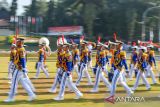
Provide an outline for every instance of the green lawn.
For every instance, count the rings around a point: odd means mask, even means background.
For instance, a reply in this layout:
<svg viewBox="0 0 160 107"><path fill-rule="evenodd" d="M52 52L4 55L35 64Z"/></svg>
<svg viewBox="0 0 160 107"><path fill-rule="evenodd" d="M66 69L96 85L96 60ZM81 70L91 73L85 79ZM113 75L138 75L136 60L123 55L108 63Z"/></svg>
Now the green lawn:
<svg viewBox="0 0 160 107"><path fill-rule="evenodd" d="M33 78L35 74L35 69L34 69L36 58L29 58L28 62L29 76L32 80L32 81L36 88L37 100L36 100L32 102L27 102L28 97L23 89L19 85L18 94L16 97L16 102L12 103L6 103L2 102L7 98L7 93L9 90L9 86L7 78L6 80L7 75L8 57L0 57L0 107L84 107L106 107L110 106L115 107L135 107L133 106L140 107L151 107L151 106L155 107L159 107L160 103L160 98L156 97L160 94L160 84L154 85L152 85L152 89L149 91L145 91L145 86L143 85L140 86L135 93L134 96L141 96L145 97L146 102L138 103L125 103L121 102L121 103L112 104L104 102L104 98L110 95L108 91L105 91L108 89L101 82L100 86L100 92L98 93L94 93L94 94L89 92L92 88L92 86L88 86L86 82L88 80L84 79L83 80L81 84L78 88L84 93L84 97L82 99L78 100L74 100L75 94L67 91L69 89L66 89L65 100L63 101L54 101L53 98L56 97L57 93L55 94L48 93L48 89L51 87L56 70L55 64L55 60L52 61L53 57L49 58L47 64L49 68L50 74L50 78L46 80L44 73L41 73L39 79L33 79ZM126 96L126 92L124 91L123 87L119 86L117 88L117 96ZM135 81L129 81L129 86L133 85ZM77 74L73 73L74 82L76 79L76 75ZM93 76L91 70L90 72L93 78ZM149 81L151 81L150 78Z"/></svg>

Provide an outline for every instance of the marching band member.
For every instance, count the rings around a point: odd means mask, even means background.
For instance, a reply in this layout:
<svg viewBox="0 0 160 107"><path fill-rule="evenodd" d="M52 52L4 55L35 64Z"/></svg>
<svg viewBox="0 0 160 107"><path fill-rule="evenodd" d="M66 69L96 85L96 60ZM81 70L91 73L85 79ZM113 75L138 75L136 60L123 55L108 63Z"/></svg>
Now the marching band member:
<svg viewBox="0 0 160 107"><path fill-rule="evenodd" d="M107 47L105 50L105 58L106 60L105 63L106 61L105 65L104 70L107 75L108 75L108 71L107 68L109 67L110 61L109 63L109 58L108 53L109 55L108 45L106 45Z"/></svg>
<svg viewBox="0 0 160 107"><path fill-rule="evenodd" d="M138 56L138 52L137 51L138 47L137 46L133 46L132 48L131 61L130 66L130 70L129 79L132 80L133 74L136 69L137 71L136 67L137 69Z"/></svg>
<svg viewBox="0 0 160 107"><path fill-rule="evenodd" d="M8 77L11 81L12 78L12 75L14 71L15 67L14 63L16 54L16 44L12 44L11 48L10 57L10 61L8 67Z"/></svg>
<svg viewBox="0 0 160 107"><path fill-rule="evenodd" d="M130 97L131 94L133 94L133 92L130 88L126 83L123 76L123 72L122 70L123 66L125 67L126 71L126 73L128 73L128 69L126 61L126 57L125 59L126 55L124 54L127 54L123 51L121 51L123 42L119 41L117 41L118 46L116 51L114 53L114 59L113 66L112 66L114 69L114 74L111 85L111 89L110 96L113 96L114 98L117 82L118 82L124 87L127 92L127 93Z"/></svg>
<svg viewBox="0 0 160 107"><path fill-rule="evenodd" d="M56 64L57 70L54 82L50 90L49 91L49 92L54 93L56 93L56 89L59 83L60 84L61 83L62 75L63 75L63 71L62 66L63 68L62 63L62 61L65 54L65 51L63 49L63 44L58 44L57 56L57 60Z"/></svg>
<svg viewBox="0 0 160 107"><path fill-rule="evenodd" d="M95 65L92 70L93 74L96 75L96 73L98 66L98 62L100 50L100 45L98 43L96 46L97 53L96 51L96 60L94 61L96 61Z"/></svg>
<svg viewBox="0 0 160 107"><path fill-rule="evenodd" d="M39 75L41 70L43 70L43 71L48 79L49 75L49 73L48 72L44 66L45 56L46 58L45 53L46 55L45 50L45 44L39 44L39 48L40 48L38 52L39 57L37 65L37 70L35 78L38 78Z"/></svg>
<svg viewBox="0 0 160 107"><path fill-rule="evenodd" d="M88 57L88 62L87 66L88 68L92 68L92 49L96 48L96 43L90 42L87 44L88 52L89 50Z"/></svg>
<svg viewBox="0 0 160 107"><path fill-rule="evenodd" d="M136 90L137 86L138 88L140 78L142 78L143 82L144 83L145 83L147 90L150 90L151 86L150 88L150 85L145 76L145 74L144 74L147 67L147 61L146 63L147 58L147 54L145 54L146 48L147 47L141 46L140 46L139 50L138 59L137 70L138 68L138 73L136 77L136 81L132 89L133 91Z"/></svg>
<svg viewBox="0 0 160 107"><path fill-rule="evenodd" d="M72 90L73 91L75 92L76 96L75 100L76 99L78 99L84 95L78 90L78 89L72 81L72 77L71 72L73 69L73 61L72 57L73 59L71 52L69 50L69 45L71 44L66 43L62 46L64 46L63 48L65 52L63 59L63 74L60 86L60 90L58 95L55 99L54 97L54 100L63 100L64 98L64 96L66 84L68 84Z"/></svg>
<svg viewBox="0 0 160 107"><path fill-rule="evenodd" d="M114 54L116 50L116 46L117 44L113 42L110 42L109 40L109 45L110 47L109 52L111 53L111 57L110 61L111 69L113 69L112 66L114 66Z"/></svg>
<svg viewBox="0 0 160 107"><path fill-rule="evenodd" d="M28 81L27 74L26 61L26 57L25 53L26 54L24 46L23 48L24 40L23 38L17 38L17 48L16 59L14 63L16 65L16 69L13 75L12 80L11 86L9 94L8 99L5 100L5 102L13 102L14 100L16 88L18 87L18 85L19 81L22 85L22 86L27 92L29 96L28 102L29 101L31 101L35 99L36 97L36 96L29 85L28 82L25 81Z"/></svg>
<svg viewBox="0 0 160 107"><path fill-rule="evenodd" d="M148 55L147 60L148 64L147 67L146 71L147 69L146 73L150 74L150 75L152 79L153 84L156 84L157 83L154 72L153 71L153 65L154 65L156 69L156 64L154 52L152 49L154 47L152 45L148 45L147 48L147 53ZM147 76L148 76L148 75L147 74Z"/></svg>
<svg viewBox="0 0 160 107"><path fill-rule="evenodd" d="M96 64L99 66L95 69L97 69L96 72L95 82L94 87L91 91L92 92L98 92L98 87L100 80L102 80L108 88L110 91L111 86L107 79L106 79L104 75L106 63L107 59L106 61L106 49L104 48L109 48L105 45L100 45L100 50L97 51L99 51L97 57L96 55L97 59Z"/></svg>
<svg viewBox="0 0 160 107"><path fill-rule="evenodd" d="M78 44L74 43L72 43L72 51L73 61L74 67L73 68L73 72L75 70L79 78L79 68L78 70L79 66L78 68L80 59L79 53L80 54L78 47Z"/></svg>
<svg viewBox="0 0 160 107"><path fill-rule="evenodd" d="M88 84L91 85L93 84L89 73L87 68L88 58L89 52L86 45L88 44L85 42L83 42L81 43L82 47L80 57L80 69L79 74L80 72L78 80L76 81L76 85L79 85L81 80L82 80L83 75L85 72L85 76L86 76L88 80Z"/></svg>

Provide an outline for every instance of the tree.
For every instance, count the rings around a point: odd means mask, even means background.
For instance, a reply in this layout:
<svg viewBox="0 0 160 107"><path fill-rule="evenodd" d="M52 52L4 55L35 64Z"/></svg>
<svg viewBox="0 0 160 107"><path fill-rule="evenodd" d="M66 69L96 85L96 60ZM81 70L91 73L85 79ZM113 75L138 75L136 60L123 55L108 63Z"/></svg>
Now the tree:
<svg viewBox="0 0 160 107"><path fill-rule="evenodd" d="M44 25L45 33L47 31L48 27L54 26L55 18L55 11L54 4L54 0L50 0L48 3L48 9L46 13L46 16L44 21Z"/></svg>
<svg viewBox="0 0 160 107"><path fill-rule="evenodd" d="M45 16L46 14L47 8L48 10L47 4L47 0L32 0L32 1L31 5L23 7L25 8L25 12L24 15L29 16L35 17L40 16Z"/></svg>
<svg viewBox="0 0 160 107"><path fill-rule="evenodd" d="M160 0L50 0L47 5L46 0L32 0L32 4L31 5L26 7L26 12L24 13L28 16L32 16L34 17L39 16L43 16L44 18L44 24L43 28L46 33L48 27L53 26L66 26L79 25L84 26L85 32L90 38L98 38L93 36L95 36L100 35L108 39L112 38L113 33L116 32L118 36L118 39L125 39L125 41L136 39L140 39L141 35L141 23L137 23L142 21L142 15L146 9L154 6L158 5L159 1ZM155 12L148 14L152 16L146 16L149 17L156 15L159 17L159 11L155 10L157 11ZM156 33L157 31L158 33L157 25L154 20L154 22L156 25L154 28ZM146 28L146 33L148 33L150 29Z"/></svg>
<svg viewBox="0 0 160 107"><path fill-rule="evenodd" d="M6 0L2 0L1 2L0 0L0 8L4 8L8 10L9 9L9 5L7 1Z"/></svg>
<svg viewBox="0 0 160 107"><path fill-rule="evenodd" d="M37 16L37 12L38 10L36 4L37 6L37 0L32 0L32 1L29 11L29 15L33 17L36 17Z"/></svg>
<svg viewBox="0 0 160 107"><path fill-rule="evenodd" d="M13 0L12 3L11 7L10 8L10 15L12 16L16 16L17 6L17 0Z"/></svg>
<svg viewBox="0 0 160 107"><path fill-rule="evenodd" d="M89 36L93 36L93 27L94 21L97 17L98 14L105 10L106 10L106 0L97 0L99 1L95 0L77 0L79 1L75 1L75 3L71 4L70 8L74 11L78 10L76 11L78 12L83 16L83 20L85 25L86 31Z"/></svg>

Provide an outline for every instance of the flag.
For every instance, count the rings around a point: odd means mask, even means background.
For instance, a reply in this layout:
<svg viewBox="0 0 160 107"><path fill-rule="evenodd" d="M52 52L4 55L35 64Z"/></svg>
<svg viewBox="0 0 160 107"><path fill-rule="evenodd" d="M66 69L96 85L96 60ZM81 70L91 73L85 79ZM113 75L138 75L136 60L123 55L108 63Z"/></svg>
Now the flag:
<svg viewBox="0 0 160 107"><path fill-rule="evenodd" d="M16 34L13 38L12 44L16 44L19 32L19 30L20 29L16 28Z"/></svg>
<svg viewBox="0 0 160 107"><path fill-rule="evenodd" d="M32 24L35 24L36 22L36 20L33 16L32 18Z"/></svg>
<svg viewBox="0 0 160 107"><path fill-rule="evenodd" d="M62 40L64 45L64 35L62 35Z"/></svg>
<svg viewBox="0 0 160 107"><path fill-rule="evenodd" d="M101 40L101 37L99 35L98 38L98 44Z"/></svg>
<svg viewBox="0 0 160 107"><path fill-rule="evenodd" d="M16 17L12 16L10 18L10 22L14 22L15 18Z"/></svg>
<svg viewBox="0 0 160 107"><path fill-rule="evenodd" d="M114 33L114 38L115 42L117 39L117 35L118 34Z"/></svg>
<svg viewBox="0 0 160 107"><path fill-rule="evenodd" d="M135 46L136 46L136 42L133 42L132 45Z"/></svg>
<svg viewBox="0 0 160 107"><path fill-rule="evenodd" d="M32 21L31 17L28 17L28 21L27 19L28 23L32 22Z"/></svg>
<svg viewBox="0 0 160 107"><path fill-rule="evenodd" d="M14 22L18 22L18 16L15 16L14 18Z"/></svg>

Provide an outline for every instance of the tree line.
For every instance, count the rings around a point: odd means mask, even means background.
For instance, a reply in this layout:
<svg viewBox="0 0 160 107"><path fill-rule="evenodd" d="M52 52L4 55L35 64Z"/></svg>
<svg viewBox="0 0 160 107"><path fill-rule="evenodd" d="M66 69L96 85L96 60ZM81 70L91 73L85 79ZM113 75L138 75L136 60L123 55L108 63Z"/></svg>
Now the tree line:
<svg viewBox="0 0 160 107"><path fill-rule="evenodd" d="M42 16L43 18L43 30L40 32L47 32L48 27L59 26L68 26L79 25L84 26L86 35L91 38L95 38L100 35L103 38L109 39L113 37L112 35L116 32L118 36L118 38L128 40L132 40L141 39L142 16L146 9L156 6L160 5L160 4L159 0L49 0L51 1L43 0L32 0L32 1L31 5L27 6L24 7L25 11L23 15L27 16L36 17ZM150 32L154 32L154 41L158 42L158 35L160 31L160 7L159 9L155 9L155 10L148 13L146 21L146 30L147 40L149 40L149 36ZM11 8L11 15L15 15L16 14L17 6L17 0L13 0Z"/></svg>

